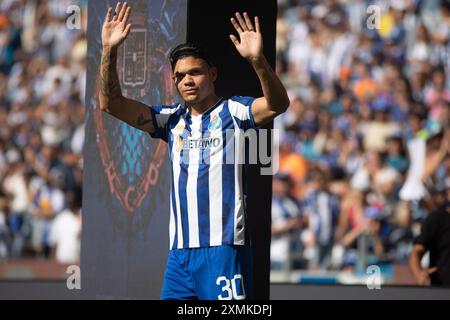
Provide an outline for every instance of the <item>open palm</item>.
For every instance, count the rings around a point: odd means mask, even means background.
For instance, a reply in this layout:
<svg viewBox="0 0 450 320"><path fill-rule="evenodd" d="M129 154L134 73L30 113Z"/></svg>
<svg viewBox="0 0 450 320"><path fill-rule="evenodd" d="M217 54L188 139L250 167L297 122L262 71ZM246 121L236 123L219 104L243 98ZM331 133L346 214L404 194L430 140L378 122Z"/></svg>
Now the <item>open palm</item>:
<svg viewBox="0 0 450 320"><path fill-rule="evenodd" d="M112 17L112 7L109 8L102 28L102 45L105 46L115 47L121 44L125 39L129 33L131 28L131 24L126 25L131 11L131 7L127 5L126 1L122 6L119 1L116 6L115 13Z"/></svg>
<svg viewBox="0 0 450 320"><path fill-rule="evenodd" d="M230 35L230 38L234 44L236 48L242 57L251 60L260 58L262 54L263 48L263 44L258 17L255 17L255 28L254 28L251 20L246 12L244 12L244 19L240 13L236 13L237 21L235 18L231 18L231 22L235 29L238 33L240 40L240 42L235 35Z"/></svg>

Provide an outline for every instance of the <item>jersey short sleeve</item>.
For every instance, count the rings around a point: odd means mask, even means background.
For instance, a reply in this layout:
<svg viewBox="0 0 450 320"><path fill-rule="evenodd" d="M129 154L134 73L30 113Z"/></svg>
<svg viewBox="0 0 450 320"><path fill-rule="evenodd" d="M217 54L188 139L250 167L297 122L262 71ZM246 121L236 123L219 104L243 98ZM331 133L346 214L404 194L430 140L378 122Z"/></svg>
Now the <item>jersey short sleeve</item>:
<svg viewBox="0 0 450 320"><path fill-rule="evenodd" d="M252 128L256 127L251 107L252 104L255 99L254 97L244 96L234 96L229 99L229 104L228 102L230 112L236 121L240 129L245 131Z"/></svg>
<svg viewBox="0 0 450 320"><path fill-rule="evenodd" d="M150 106L149 109L151 113L152 120L154 128L154 132L150 133L151 138L158 138L164 140L166 143L168 140L169 126L170 118L180 109L180 105L176 105L172 106Z"/></svg>

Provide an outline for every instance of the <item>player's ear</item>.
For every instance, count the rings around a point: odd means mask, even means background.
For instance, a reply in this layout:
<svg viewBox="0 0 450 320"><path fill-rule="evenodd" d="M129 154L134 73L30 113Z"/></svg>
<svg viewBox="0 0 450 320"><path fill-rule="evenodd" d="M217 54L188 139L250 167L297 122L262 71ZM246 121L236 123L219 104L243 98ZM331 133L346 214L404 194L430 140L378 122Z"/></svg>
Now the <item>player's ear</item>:
<svg viewBox="0 0 450 320"><path fill-rule="evenodd" d="M218 70L217 67L213 66L211 67L210 68L210 74L213 80L213 82L216 81L217 77Z"/></svg>

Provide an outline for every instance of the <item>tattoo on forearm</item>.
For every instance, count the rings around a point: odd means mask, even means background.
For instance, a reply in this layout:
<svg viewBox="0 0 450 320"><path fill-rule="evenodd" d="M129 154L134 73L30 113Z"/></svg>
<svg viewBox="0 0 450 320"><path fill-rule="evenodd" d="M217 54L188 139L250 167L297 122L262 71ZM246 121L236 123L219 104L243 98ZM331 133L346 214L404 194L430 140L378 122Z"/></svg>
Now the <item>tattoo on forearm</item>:
<svg viewBox="0 0 450 320"><path fill-rule="evenodd" d="M152 122L152 121L151 117L150 119L145 119L144 115L142 114L140 114L137 120L137 124L138 126L142 126L148 123Z"/></svg>
<svg viewBox="0 0 450 320"><path fill-rule="evenodd" d="M113 100L121 96L121 91L120 84L116 69L117 53L115 50L108 49L104 49L101 59L100 74L101 85L100 90L101 94L104 98L109 100Z"/></svg>

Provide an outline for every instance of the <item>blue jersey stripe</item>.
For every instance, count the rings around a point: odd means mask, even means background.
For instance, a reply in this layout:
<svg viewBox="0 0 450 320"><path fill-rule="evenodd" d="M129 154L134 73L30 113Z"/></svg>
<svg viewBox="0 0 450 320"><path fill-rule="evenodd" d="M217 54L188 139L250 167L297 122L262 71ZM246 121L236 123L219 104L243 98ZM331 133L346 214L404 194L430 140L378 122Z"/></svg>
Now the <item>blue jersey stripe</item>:
<svg viewBox="0 0 450 320"><path fill-rule="evenodd" d="M232 119L228 107L228 102L225 102L222 110L219 115L222 120L223 153L222 156L223 161L222 168L222 199L223 205L222 228L222 243L234 243L234 222L235 200L235 166L240 164L226 163L226 153L227 149L226 142L226 128L232 128ZM233 144L235 140L228 142ZM231 145L227 147L233 147Z"/></svg>
<svg viewBox="0 0 450 320"><path fill-rule="evenodd" d="M188 174L189 160L189 149L182 149L180 153L180 159L181 157L180 166L180 174L178 184L179 188L178 193L179 193L180 207L181 220L182 224L183 244L183 248L189 248L189 221L188 216L187 193L186 191ZM186 122L184 130L183 136L186 137L190 136L190 118L188 113L186 117Z"/></svg>
<svg viewBox="0 0 450 320"><path fill-rule="evenodd" d="M209 148L201 149L201 158L198 170L197 197L198 209L199 217L198 221L199 227L199 241L201 247L209 246L210 242L210 209L209 202L210 204L209 193L209 161L210 153ZM202 120L202 137L205 138L209 136L208 126L210 122L210 118L209 115Z"/></svg>

